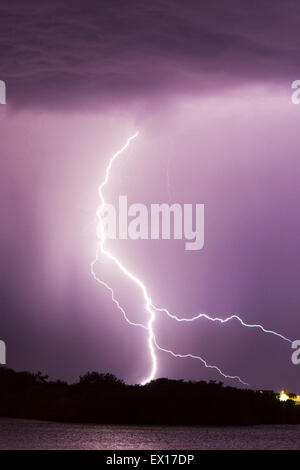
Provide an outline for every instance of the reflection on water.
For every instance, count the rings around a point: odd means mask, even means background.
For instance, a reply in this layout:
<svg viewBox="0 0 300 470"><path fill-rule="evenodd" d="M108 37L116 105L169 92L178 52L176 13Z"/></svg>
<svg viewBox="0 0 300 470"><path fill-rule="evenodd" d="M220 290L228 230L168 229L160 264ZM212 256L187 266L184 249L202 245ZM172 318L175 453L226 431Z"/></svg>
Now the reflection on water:
<svg viewBox="0 0 300 470"><path fill-rule="evenodd" d="M247 427L174 427L152 426L120 426L69 424L0 418L0 449L95 449L120 450L124 449L175 450L184 449L188 450L197 449L300 449L300 425L292 425L259 426Z"/></svg>

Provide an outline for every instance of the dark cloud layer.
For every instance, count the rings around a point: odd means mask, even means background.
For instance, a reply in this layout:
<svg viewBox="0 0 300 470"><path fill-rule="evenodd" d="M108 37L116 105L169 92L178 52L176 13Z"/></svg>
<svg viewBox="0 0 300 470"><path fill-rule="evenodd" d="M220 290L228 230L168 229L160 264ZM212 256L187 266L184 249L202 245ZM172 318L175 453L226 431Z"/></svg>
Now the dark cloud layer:
<svg viewBox="0 0 300 470"><path fill-rule="evenodd" d="M2 1L0 9L1 26L0 30L1 78L7 81L10 102L15 105L66 107L81 103L90 106L91 102L104 101L123 98L146 98L150 94L163 92L203 90L216 85L217 77L221 86L253 80L269 80L274 81L296 79L300 68L298 51L300 39L299 25L300 7L298 2L291 0L278 1L264 0L248 2L213 0L209 2L169 0L139 1L118 0L112 1L87 0L70 2L64 1L39 2L35 1Z"/></svg>

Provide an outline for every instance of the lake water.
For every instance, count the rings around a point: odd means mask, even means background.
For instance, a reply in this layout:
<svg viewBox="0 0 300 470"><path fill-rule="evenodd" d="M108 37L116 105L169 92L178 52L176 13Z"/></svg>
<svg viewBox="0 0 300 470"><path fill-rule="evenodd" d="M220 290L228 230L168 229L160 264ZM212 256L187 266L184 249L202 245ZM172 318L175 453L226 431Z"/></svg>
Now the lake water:
<svg viewBox="0 0 300 470"><path fill-rule="evenodd" d="M300 425L285 425L242 427L176 427L154 426L122 426L70 424L0 418L0 449L95 449L110 450L142 449L157 450L162 449L166 450L225 449L300 449Z"/></svg>

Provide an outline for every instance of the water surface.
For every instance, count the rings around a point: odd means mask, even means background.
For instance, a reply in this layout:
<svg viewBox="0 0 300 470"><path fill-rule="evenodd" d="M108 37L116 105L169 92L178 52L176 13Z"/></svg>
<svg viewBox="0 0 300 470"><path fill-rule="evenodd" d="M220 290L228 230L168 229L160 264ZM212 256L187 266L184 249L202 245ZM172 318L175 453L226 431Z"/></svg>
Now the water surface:
<svg viewBox="0 0 300 470"><path fill-rule="evenodd" d="M193 427L141 426L91 425L81 424L72 424L0 418L0 449L75 449L112 450L141 449L157 450L161 449L168 450L177 450L184 449L188 450L203 449L213 450L220 449L300 449L300 425L286 425L239 427Z"/></svg>

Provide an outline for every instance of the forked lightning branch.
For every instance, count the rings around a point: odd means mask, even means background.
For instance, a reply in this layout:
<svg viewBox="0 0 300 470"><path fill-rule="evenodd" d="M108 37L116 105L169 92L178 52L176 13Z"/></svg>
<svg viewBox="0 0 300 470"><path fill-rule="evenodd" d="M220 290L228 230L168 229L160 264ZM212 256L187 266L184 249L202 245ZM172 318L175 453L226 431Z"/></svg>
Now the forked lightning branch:
<svg viewBox="0 0 300 470"><path fill-rule="evenodd" d="M151 207L151 222L150 233L148 225L149 217L147 208L140 204L133 204L128 211L127 202L123 195L118 203L125 206L119 212L118 216L119 224L117 228L117 213L116 208L105 201L104 188L108 183L113 165L118 158L138 135L137 132L127 140L126 144L111 157L106 168L104 178L98 189L100 204L97 211L98 222L97 229L98 242L95 259L91 262L91 272L95 280L107 289L110 293L112 301L122 314L124 318L130 325L140 327L146 331L148 348L151 365L149 374L140 383L146 384L155 378L158 369L157 350L164 352L176 358L190 358L198 361L207 368L216 371L224 378L237 380L244 385L249 385L237 375L231 375L223 371L216 365L211 365L202 356L186 352L173 351L158 344L155 335L155 322L157 314L164 314L176 322L193 322L202 318L223 324L232 321L237 321L244 327L253 328L265 333L273 335L291 344L292 340L279 333L265 328L259 324L247 324L237 315L233 315L223 318L213 317L205 313L201 313L187 317L182 317L169 311L165 308L155 306L152 300L147 288L138 275L128 270L121 260L106 248L105 241L109 238L127 238L128 234L132 239L149 238L149 232L151 237L158 239L161 233L162 238L171 238L171 231L170 214L173 213L173 238L181 238L183 234L188 241L186 245L186 249L197 250L204 246L204 208L202 204L196 205L195 222L193 225L192 206L184 207L183 212L180 205L172 208L164 206L155 205L154 211ZM131 280L134 286L140 290L143 296L145 314L139 323L132 322L128 314L122 306L116 296L115 289L99 276L96 267L102 256L116 265L120 272ZM133 216L132 220L128 224L128 216ZM196 228L192 228L194 224Z"/></svg>

